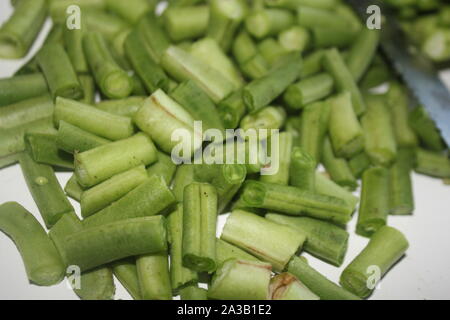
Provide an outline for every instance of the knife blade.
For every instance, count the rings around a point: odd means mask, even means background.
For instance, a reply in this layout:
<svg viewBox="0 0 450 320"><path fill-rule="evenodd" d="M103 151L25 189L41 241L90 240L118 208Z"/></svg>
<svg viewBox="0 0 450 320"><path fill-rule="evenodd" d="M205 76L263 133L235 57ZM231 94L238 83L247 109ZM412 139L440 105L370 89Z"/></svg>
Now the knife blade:
<svg viewBox="0 0 450 320"><path fill-rule="evenodd" d="M383 21L381 31L381 48L393 65L420 104L424 105L430 116L435 122L448 146L450 146L450 94L448 90L439 78L439 76L432 62L420 53L418 49L409 41L407 36L402 30L396 19L380 1L376 0L347 0L363 19L368 19L367 8L371 5L376 5L380 7L383 17Z"/></svg>

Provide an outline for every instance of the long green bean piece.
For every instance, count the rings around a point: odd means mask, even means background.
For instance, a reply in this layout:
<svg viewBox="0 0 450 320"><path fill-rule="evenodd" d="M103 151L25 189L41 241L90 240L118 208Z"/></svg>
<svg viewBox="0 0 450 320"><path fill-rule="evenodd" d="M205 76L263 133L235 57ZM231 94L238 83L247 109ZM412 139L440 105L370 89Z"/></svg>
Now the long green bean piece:
<svg viewBox="0 0 450 320"><path fill-rule="evenodd" d="M244 185L240 199L245 206L251 208L259 208L287 214L295 216L308 216L341 224L346 224L351 218L351 214L353 210L349 204L340 198L315 193L299 189L295 187L251 181L249 179Z"/></svg>
<svg viewBox="0 0 450 320"><path fill-rule="evenodd" d="M80 267L81 271L86 271L113 261L132 256L161 252L167 250L165 223L165 218L161 216L156 216L152 217L147 217L131 219L124 221L108 223L97 227L92 227L86 228L69 236L65 239L66 245L67 258L70 265L76 265Z"/></svg>
<svg viewBox="0 0 450 320"><path fill-rule="evenodd" d="M44 286L49 286L57 284L63 279L65 272L64 264L57 250L45 231L33 215L20 205L14 202L10 202L0 205L0 230L11 238L16 245L22 257L29 281L37 285Z"/></svg>

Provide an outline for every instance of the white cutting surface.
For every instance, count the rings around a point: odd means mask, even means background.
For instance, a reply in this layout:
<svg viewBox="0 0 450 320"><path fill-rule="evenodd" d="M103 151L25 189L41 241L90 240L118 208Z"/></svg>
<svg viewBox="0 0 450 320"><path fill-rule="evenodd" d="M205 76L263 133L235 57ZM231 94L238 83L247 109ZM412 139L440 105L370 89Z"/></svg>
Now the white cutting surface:
<svg viewBox="0 0 450 320"><path fill-rule="evenodd" d="M414 215L410 217L389 217L389 225L397 228L403 232L410 242L410 248L404 259L388 273L381 283L380 288L373 294L372 299L450 299L450 186L444 186L442 181L414 174L413 178L416 207ZM65 281L56 286L50 287L40 287L29 284L25 272L20 255L12 241L0 231L0 299L77 299L76 295L68 287ZM36 216L41 223L43 222L28 190L19 166L15 165L0 170L0 203L11 201L17 201ZM336 268L306 254L311 265L330 279L337 282L342 271L351 261L366 245L368 240L354 234L356 218L347 226L351 234L348 251L342 268ZM12 61L0 60L0 78L11 76L28 58ZM4 21L12 13L8 0L0 0L0 22ZM44 29L29 56L33 55L39 47L49 29L48 21ZM116 299L131 299L123 287L116 281L117 288ZM57 173L60 183L64 186L70 175L69 173ZM218 235L225 222L226 216L221 216L219 220ZM450 72L442 74L450 85ZM78 202L72 201L75 208L79 212Z"/></svg>

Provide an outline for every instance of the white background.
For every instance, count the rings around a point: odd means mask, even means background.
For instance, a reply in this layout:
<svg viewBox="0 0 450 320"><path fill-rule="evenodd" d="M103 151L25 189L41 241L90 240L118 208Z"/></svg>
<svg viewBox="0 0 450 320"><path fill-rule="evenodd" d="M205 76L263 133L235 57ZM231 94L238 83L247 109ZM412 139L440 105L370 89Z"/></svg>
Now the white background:
<svg viewBox="0 0 450 320"><path fill-rule="evenodd" d="M442 181L414 174L413 178L416 207L414 215L410 217L390 217L388 224L402 231L410 241L410 247L405 258L388 273L381 283L381 287L373 294L372 299L450 299L450 186L444 186ZM0 299L77 299L76 295L67 286L65 282L53 287L40 287L29 284L26 275L19 253L11 240L0 231ZM19 166L17 165L0 170L0 204L9 201L17 201L36 216L42 224L39 213L28 190ZM356 216L348 226L350 235L349 247L343 267L337 268L307 255L311 265L331 280L337 282L343 269L367 244L368 240L354 234ZM0 60L0 78L11 76L28 58L20 61L12 61ZM0 0L0 22L5 21L12 11L8 0ZM129 299L130 297L117 280L116 299ZM33 55L42 42L49 27L48 21L44 29L29 56ZM59 182L64 186L70 175L69 173L58 173ZM220 217L219 225L221 230L226 217ZM80 208L76 202L72 201L78 213ZM449 74L442 75L450 80Z"/></svg>

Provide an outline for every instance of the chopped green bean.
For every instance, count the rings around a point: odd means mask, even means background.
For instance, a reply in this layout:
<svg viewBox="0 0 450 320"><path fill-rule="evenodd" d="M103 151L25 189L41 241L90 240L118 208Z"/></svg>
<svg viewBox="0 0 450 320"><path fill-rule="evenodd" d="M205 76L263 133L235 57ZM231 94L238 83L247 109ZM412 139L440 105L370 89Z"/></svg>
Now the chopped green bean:
<svg viewBox="0 0 450 320"><path fill-rule="evenodd" d="M221 74L219 72L184 50L174 46L170 46L165 52L162 57L161 63L164 69L176 80L180 81L185 81L190 79L196 83L199 87L205 91L212 100L216 103L227 97L233 91L234 85Z"/></svg>
<svg viewBox="0 0 450 320"><path fill-rule="evenodd" d="M308 104L324 99L332 93L334 88L334 83L333 79L329 74L325 73L321 73L302 80L294 84L290 85L284 94L284 100L288 105L291 108L295 110L304 108Z"/></svg>
<svg viewBox="0 0 450 320"><path fill-rule="evenodd" d="M269 290L270 300L320 300L320 298L310 290L294 276L288 273L282 273L272 278L270 283Z"/></svg>
<svg viewBox="0 0 450 320"><path fill-rule="evenodd" d="M21 75L15 76L10 78L0 79L0 107L6 106L15 103L32 98L37 97L44 95L48 93L48 89L46 81L44 77L41 73L36 73L34 74L25 75Z"/></svg>
<svg viewBox="0 0 450 320"><path fill-rule="evenodd" d="M408 149L399 149L397 159L390 169L389 175L390 187L389 191L390 193L390 215L411 215L414 210L414 200L411 176L411 172L413 165L414 154L412 150Z"/></svg>
<svg viewBox="0 0 450 320"><path fill-rule="evenodd" d="M58 97L56 100L54 116L55 124L58 125L61 120L91 133L110 140L118 140L130 137L134 132L134 128L131 118L120 116L103 111L91 106L76 101Z"/></svg>
<svg viewBox="0 0 450 320"><path fill-rule="evenodd" d="M352 209L344 200L331 196L314 193L289 186L285 186L254 181L246 181L240 199L245 206L251 208L259 208L296 216L307 216L324 220L328 220L340 224L346 224L351 218Z"/></svg>
<svg viewBox="0 0 450 320"><path fill-rule="evenodd" d="M415 154L416 163L415 164L415 171L419 173L439 178L450 178L450 161L447 155L443 155L443 154L426 150L425 149L417 148Z"/></svg>
<svg viewBox="0 0 450 320"><path fill-rule="evenodd" d="M142 165L116 175L105 181L83 192L80 199L81 213L84 219L85 218L92 215L123 197L129 192L147 180L148 176L144 166Z"/></svg>
<svg viewBox="0 0 450 320"><path fill-rule="evenodd" d="M337 49L330 49L324 52L323 62L324 68L333 76L337 90L340 92L349 91L352 97L352 104L355 112L357 116L362 115L365 111L366 105L359 89L350 71L346 65L342 56Z"/></svg>
<svg viewBox="0 0 450 320"><path fill-rule="evenodd" d="M208 6L188 6L186 7L170 7L164 12L163 16L164 24L168 34L173 41L177 42L200 37L206 34L208 28L210 12Z"/></svg>
<svg viewBox="0 0 450 320"><path fill-rule="evenodd" d="M301 58L297 57L296 59L287 62L260 79L253 81L244 88L243 97L245 103L250 113L255 112L268 105L275 99L282 94L285 89L296 80L299 76L302 64Z"/></svg>
<svg viewBox="0 0 450 320"><path fill-rule="evenodd" d="M58 132L56 142L57 147L60 149L73 154L90 150L110 142L109 140L102 138L71 124L61 120L59 124Z"/></svg>
<svg viewBox="0 0 450 320"><path fill-rule="evenodd" d="M140 289L137 271L136 263L134 257L133 258L129 258L113 262L112 265L114 275L125 288L134 300L142 300Z"/></svg>
<svg viewBox="0 0 450 320"><path fill-rule="evenodd" d="M203 130L213 129L224 130L222 122L214 104L204 91L199 88L193 80L188 80L177 86L171 93L171 97L177 102L197 121L202 121L202 126Z"/></svg>
<svg viewBox="0 0 450 320"><path fill-rule="evenodd" d="M356 230L357 234L367 237L370 237L381 228L386 225L389 212L389 198L390 194L389 185L389 170L382 167L373 167L365 171L362 178L361 202L359 210L358 220Z"/></svg>
<svg viewBox="0 0 450 320"><path fill-rule="evenodd" d="M0 230L12 239L20 252L26 271L29 281L37 285L44 286L49 286L57 284L63 279L65 271L63 262L57 250L43 228L31 213L17 203L13 202L10 202L0 205Z"/></svg>
<svg viewBox="0 0 450 320"><path fill-rule="evenodd" d="M364 150L364 136L362 128L352 106L351 94L347 91L329 99L329 101L331 108L329 123L329 133L335 154L339 157L350 158Z"/></svg>
<svg viewBox="0 0 450 320"><path fill-rule="evenodd" d="M42 164L46 164L61 168L72 169L74 168L74 163L73 156L66 152L58 149L57 142L57 133L49 133L29 132L24 135L25 144L25 148L28 153L33 159L35 161Z"/></svg>
<svg viewBox="0 0 450 320"><path fill-rule="evenodd" d="M275 35L279 33L279 32L288 28L294 24L294 15L290 11L282 9L270 8L255 10L249 13L245 20L245 25L248 32L254 36L259 39L264 38L271 35Z"/></svg>
<svg viewBox="0 0 450 320"><path fill-rule="evenodd" d="M16 6L12 15L0 28L0 57L7 59L16 59L24 57L28 52L36 38L44 23L47 12L47 0L27 0L25 1L20 1Z"/></svg>
<svg viewBox="0 0 450 320"><path fill-rule="evenodd" d="M324 140L328 129L330 114L330 104L327 102L316 102L305 107L301 116L300 135L300 147L314 158L317 164L319 163L322 157L322 152Z"/></svg>
<svg viewBox="0 0 450 320"><path fill-rule="evenodd" d="M172 290L170 281L168 257L166 253L158 253L154 254L151 254L140 256L136 259L136 264L142 299L145 300L172 300Z"/></svg>
<svg viewBox="0 0 450 320"><path fill-rule="evenodd" d="M75 211L66 197L57 179L53 170L50 166L36 163L29 154L23 153L20 158L20 162L21 168L31 194L48 229L51 228L63 215Z"/></svg>
<svg viewBox="0 0 450 320"><path fill-rule="evenodd" d="M294 275L314 293L319 296L323 300L360 300L360 298L348 291L332 282L325 277L321 274L311 267L300 257L295 256L290 262L287 269L290 273Z"/></svg>
<svg viewBox="0 0 450 320"><path fill-rule="evenodd" d="M267 214L265 219L291 227L301 233L306 235L307 240L304 246L305 251L319 258L336 266L342 265L347 249L349 236L348 232L333 224L327 222L309 218L307 217L291 217L275 214Z"/></svg>
<svg viewBox="0 0 450 320"><path fill-rule="evenodd" d="M68 263L71 265L77 265L83 271L89 270L101 265L117 260L131 256L161 252L167 249L165 223L165 219L163 216L148 217L129 219L126 221L113 222L96 227L88 227L65 238Z"/></svg>
<svg viewBox="0 0 450 320"><path fill-rule="evenodd" d="M221 239L235 245L240 248L264 261L269 262L276 271L282 271L295 253L300 250L306 239L306 235L295 231L288 227L273 222L248 212L240 210L234 210L228 218L222 233Z"/></svg>
<svg viewBox="0 0 450 320"><path fill-rule="evenodd" d="M220 239L216 239L216 257L217 265L220 266L226 261L230 259L234 259L250 261L259 261L259 259L243 250L225 241Z"/></svg>
<svg viewBox="0 0 450 320"><path fill-rule="evenodd" d="M334 153L333 149L331 145L330 139L326 138L324 142L322 154L322 162L327 172L331 177L331 179L339 185L344 187L348 187L350 190L354 190L357 188L358 184L356 179L353 175L351 171L348 163L346 159L342 158L338 158Z"/></svg>
<svg viewBox="0 0 450 320"><path fill-rule="evenodd" d="M144 182L128 193L117 201L93 215L87 218L83 221L85 226L90 227L100 226L108 223L127 220L135 218L147 217L156 215L166 210L170 210L171 206L176 202L172 193L165 183L162 177L154 176L149 178Z"/></svg>
<svg viewBox="0 0 450 320"><path fill-rule="evenodd" d="M375 271L371 270L373 267L378 268L378 273L381 277L403 256L409 245L407 240L401 232L391 227L384 226L373 235L368 245L346 268L341 275L340 283L346 289L363 298L369 296L372 291L367 285L370 277ZM373 288L376 288L376 283L374 283Z"/></svg>
<svg viewBox="0 0 450 320"><path fill-rule="evenodd" d="M229 1L213 0L209 2L210 15L207 35L208 37L216 40L226 53L230 48L235 34L247 14L248 9L245 0L233 0Z"/></svg>
<svg viewBox="0 0 450 320"><path fill-rule="evenodd" d="M108 100L102 101L96 104L96 107L101 110L114 114L121 116L131 117L131 119L134 115L142 106L144 104L145 98L140 96L133 97L129 97L124 99L112 100Z"/></svg>
<svg viewBox="0 0 450 320"><path fill-rule="evenodd" d="M83 40L83 45L85 54L91 71L101 92L109 98L114 99L124 98L130 95L133 89L133 82L131 78L115 61L108 47L108 45L104 37L99 33L85 33Z"/></svg>
<svg viewBox="0 0 450 320"><path fill-rule="evenodd" d="M303 151L300 147L293 147L291 154L291 159L289 173L290 180L289 178L290 185L304 190L311 191L311 192L315 191L315 173L316 163L313 157L307 153Z"/></svg>
<svg viewBox="0 0 450 320"><path fill-rule="evenodd" d="M84 94L77 76L70 60L62 45L58 44L46 44L40 51L37 56L38 63L46 79L53 98L62 97L62 98L79 99L83 98Z"/></svg>
<svg viewBox="0 0 450 320"><path fill-rule="evenodd" d="M409 115L409 123L410 125L417 135L422 143L431 150L436 152L444 150L445 146L443 142L439 132L433 120L428 114L424 107L420 106L412 111Z"/></svg>
<svg viewBox="0 0 450 320"><path fill-rule="evenodd" d="M218 201L216 189L211 185L202 183L193 183L185 187L183 201L183 250L183 265L195 271L201 272L202 271L212 273L217 268L216 261L215 235L216 231L217 215L217 205Z"/></svg>
<svg viewBox="0 0 450 320"><path fill-rule="evenodd" d="M197 282L198 278L197 273L190 269L183 266L183 205L177 205L177 209L168 216L167 223L169 246L171 260L170 269L171 286L175 293L179 292L183 288Z"/></svg>
<svg viewBox="0 0 450 320"><path fill-rule="evenodd" d="M142 39L137 31L133 31L127 37L124 44L126 55L137 74L142 81L146 90L151 93L152 93L159 89L168 90L169 86L169 79L163 69L158 64L154 62L148 51L142 45Z"/></svg>
<svg viewBox="0 0 450 320"><path fill-rule="evenodd" d="M271 268L270 264L255 261L251 261L231 259L226 261L217 271L213 277L208 293L208 298L223 300L235 299L236 300L267 300L269 296L269 292L268 292L271 274Z"/></svg>
<svg viewBox="0 0 450 320"><path fill-rule="evenodd" d="M194 120L190 114L180 105L170 97L163 91L159 89L146 100L144 104L138 112L134 116L135 122L140 129L148 134L163 151L167 153L177 152L174 149L180 145L180 139L183 147L180 154L175 155L181 158L191 158L191 155L200 147L203 140L201 134L194 129ZM188 146L187 154L185 154L184 146ZM173 134L177 134L178 138L173 139ZM183 137L178 136L182 133ZM170 117L166 116L170 113Z"/></svg>
<svg viewBox="0 0 450 320"><path fill-rule="evenodd" d="M391 115L393 125L393 129L395 134L397 145L405 148L414 147L418 145L418 139L415 133L409 124L408 120L409 110L409 98L408 94L407 89L397 82L390 82L389 90L386 96L387 101Z"/></svg>
<svg viewBox="0 0 450 320"><path fill-rule="evenodd" d="M157 156L156 149L151 139L143 133L139 133L133 137L104 145L75 155L75 171L79 183L85 187L90 187L108 179L116 174L123 172L139 165L149 165L157 160ZM107 166L104 165L114 158L114 162Z"/></svg>
<svg viewBox="0 0 450 320"><path fill-rule="evenodd" d="M367 95L366 98L368 108L361 120L365 138L365 151L373 163L377 165L389 166L391 164L395 161L397 150L396 142L392 124L391 114L387 108L384 96Z"/></svg>

